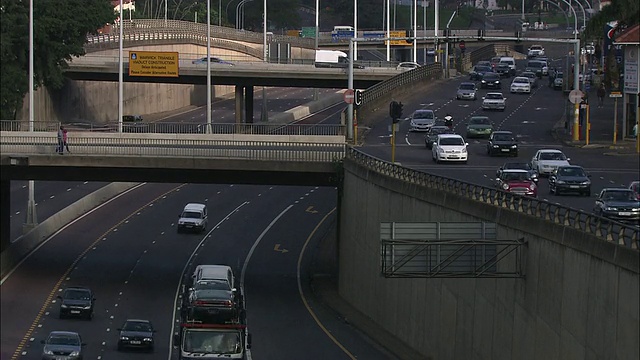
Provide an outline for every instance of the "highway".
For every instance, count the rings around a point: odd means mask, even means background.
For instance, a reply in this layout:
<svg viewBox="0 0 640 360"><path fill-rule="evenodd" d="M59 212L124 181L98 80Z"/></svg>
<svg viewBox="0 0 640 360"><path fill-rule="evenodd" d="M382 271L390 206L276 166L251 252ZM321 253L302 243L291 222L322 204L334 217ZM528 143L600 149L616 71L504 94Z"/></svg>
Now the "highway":
<svg viewBox="0 0 640 360"><path fill-rule="evenodd" d="M41 222L65 207L105 185L107 183L91 182L35 182L34 195L36 206L37 222ZM270 116L280 113L313 100L314 89L300 88L266 88L267 98L267 108ZM28 194L28 181L11 181L11 239L16 240L23 232L22 227L26 219ZM235 121L235 99L216 99L212 105L212 119L214 123L231 123ZM173 123L187 122L198 123L206 123L206 105L191 110L179 111L175 114L156 120L160 122ZM254 101L254 121L259 124L262 106L262 89L256 87ZM335 92L335 89L318 89L319 98ZM70 148L73 152L73 129L70 133Z"/></svg>
<svg viewBox="0 0 640 360"><path fill-rule="evenodd" d="M387 354L317 303L311 308L304 303L313 303L308 286L308 265L319 242L335 225L336 190L331 188L168 184L146 184L114 200L74 222L27 259L2 285L2 359L14 359L14 353L24 353L19 359L40 359L40 342L52 330L77 330L86 342L85 359L102 359L169 358L175 296L185 264L194 253L191 264L227 264L234 267L237 279L244 282L248 316L247 321L253 337L252 353L255 359L348 359L356 357L366 359L390 359ZM115 329L127 318L150 319L157 329L155 354L117 353L115 347L117 336ZM88 286L96 293L96 306L94 320L57 319L58 305L55 298L61 288L73 285ZM184 204L192 200L208 204L210 221L207 234L176 234L175 221ZM311 315L312 310L317 317L321 328ZM298 273L298 261L303 265ZM25 297L24 288L30 289Z"/></svg>
<svg viewBox="0 0 640 360"><path fill-rule="evenodd" d="M640 172L637 156L614 156L611 150L600 148L582 148L565 146L552 136L551 129L562 117L564 110L564 96L559 92L546 87L546 77L530 95L509 93L508 86L512 78L502 80L502 91L507 100L507 107L505 112L482 111L481 106L482 96L491 90L479 90L477 101L455 100L456 89L461 82L469 81L466 75L427 89L417 88L415 93L401 99L404 105L403 116L409 117L415 109L433 109L440 120L447 114L453 115L455 131L465 136L466 121L473 115L486 115L491 119L496 130L509 130L518 136L520 149L518 158L508 157L489 157L486 153L486 139L469 139L469 160L467 164L437 164L431 160L431 150L425 148L424 133L409 132L409 120L401 121L396 136L396 149L395 160L404 166L429 173L490 187L495 186L495 172L505 162L529 162L539 148L553 148L562 150L570 159L570 164L583 166L592 177L592 197L582 197L575 195L549 195L547 179L543 178L539 181L538 198L589 212L593 209L595 195L604 187L627 187L631 181L637 180ZM374 156L391 162L390 121L388 114L381 112L375 116L382 122L370 130L361 149ZM523 61L518 61L519 70L524 67Z"/></svg>

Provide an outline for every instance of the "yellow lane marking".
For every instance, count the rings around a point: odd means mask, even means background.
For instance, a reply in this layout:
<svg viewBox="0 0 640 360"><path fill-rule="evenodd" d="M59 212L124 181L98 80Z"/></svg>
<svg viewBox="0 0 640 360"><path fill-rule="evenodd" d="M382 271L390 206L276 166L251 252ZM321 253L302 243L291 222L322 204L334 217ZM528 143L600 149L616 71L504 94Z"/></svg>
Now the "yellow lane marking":
<svg viewBox="0 0 640 360"><path fill-rule="evenodd" d="M136 210L130 214L124 219L110 228L101 235L80 254L71 265L59 279L54 286L52 290L47 297L43 305L26 333L11 357L11 360L17 360L19 355L23 350L26 343L31 337L37 325L40 321L46 310L50 305L53 298L55 298L60 286L66 279L71 272L85 255L113 230L127 221L141 211L146 207L155 202L162 197L186 185L187 184L182 184L164 193Z"/></svg>
<svg viewBox="0 0 640 360"><path fill-rule="evenodd" d="M316 323L321 329L351 360L356 360L356 357L345 348L326 328L320 321L314 312L309 305L305 297L302 289L300 272L302 259L307 246L312 238L319 228L331 214L335 212L337 208L333 208L330 212L325 215L312 231L306 240L300 252L297 263L297 276L298 290L301 298L305 307L312 317Z"/></svg>

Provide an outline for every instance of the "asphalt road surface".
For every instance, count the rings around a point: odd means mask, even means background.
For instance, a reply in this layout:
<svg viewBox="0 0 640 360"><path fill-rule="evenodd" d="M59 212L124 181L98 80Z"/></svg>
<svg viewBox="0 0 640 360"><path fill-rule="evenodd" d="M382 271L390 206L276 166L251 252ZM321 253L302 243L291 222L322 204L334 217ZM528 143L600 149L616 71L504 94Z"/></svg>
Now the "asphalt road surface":
<svg viewBox="0 0 640 360"><path fill-rule="evenodd" d="M183 269L193 253L191 264L228 264L234 268L237 279L243 282L246 295L248 325L253 337L252 356L256 359L388 359L392 357L354 329L324 309L307 305L309 296L307 264L317 241L335 226L336 189L331 188L215 185L145 184L108 203L71 224L24 261L2 284L2 359L40 359L42 346L40 342L52 330L78 331L86 343L84 359L170 359L176 293ZM117 328L128 318L148 318L157 329L155 353L151 354L136 352L116 352ZM94 320L59 319L56 298L62 288L73 285L88 286L95 292L96 302ZM201 234L176 234L176 217L188 201L209 204L209 232Z"/></svg>
<svg viewBox="0 0 640 360"><path fill-rule="evenodd" d="M570 159L570 164L583 166L592 177L592 196L586 197L575 195L549 195L547 179L542 178L539 183L539 198L589 212L593 209L595 195L604 187L627 187L631 181L639 179L640 173L637 155L615 156L609 149L597 148L582 148L565 146L552 135L551 129L564 115L565 97L559 92L546 87L546 77L530 95L509 93L510 79L503 79L502 91L507 100L507 106L504 112L485 111L481 109L482 96L491 90L479 90L477 101L455 99L456 89L461 82L468 81L468 77L460 77L425 90L419 90L405 98L397 99L404 103L403 116L409 117L415 109L433 109L440 120L447 114L453 115L455 131L466 137L466 123L472 115L488 116L493 123L496 130L510 130L518 137L520 150L518 158L489 157L486 153L486 139L468 139L469 160L467 164L437 164L431 160L431 151L425 147L424 133L409 132L409 121L400 121L396 136L396 146L395 161L407 167L422 171L489 187L495 186L495 172L505 162L529 162L538 149L549 148L562 150ZM391 161L391 137L389 116L382 111L377 115L382 122L371 129L361 150L379 158ZM521 70L524 66L524 62L519 60L518 65Z"/></svg>

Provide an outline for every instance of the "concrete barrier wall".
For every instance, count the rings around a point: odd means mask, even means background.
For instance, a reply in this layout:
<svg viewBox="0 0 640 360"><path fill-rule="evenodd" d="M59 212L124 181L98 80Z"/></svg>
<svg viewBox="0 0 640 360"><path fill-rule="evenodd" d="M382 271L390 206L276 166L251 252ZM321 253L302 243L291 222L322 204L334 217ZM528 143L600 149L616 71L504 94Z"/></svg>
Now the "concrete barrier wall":
<svg viewBox="0 0 640 360"><path fill-rule="evenodd" d="M269 124L283 124L292 122L300 119L313 113L324 109L334 104L343 103L346 108L347 104L344 101L344 90L342 90L335 93L336 94L325 95L319 100L310 102L304 105L297 106L282 113L277 114L269 118ZM344 137L342 137L342 141L344 141Z"/></svg>
<svg viewBox="0 0 640 360"><path fill-rule="evenodd" d="M0 254L0 265L1 276L3 277L20 261L29 253L57 231L72 221L99 205L119 194L135 187L139 183L126 183L111 183L82 198L53 215L19 238Z"/></svg>
<svg viewBox="0 0 640 360"><path fill-rule="evenodd" d="M640 266L637 252L602 240L570 228L433 189L413 185L369 171L346 159L343 194L340 206L339 263L339 294L365 315L421 354L420 359L638 359ZM380 241L380 222L403 222L421 222L488 221L498 223L497 239L513 239L523 237L526 241L524 267L525 279L392 279L381 276Z"/></svg>

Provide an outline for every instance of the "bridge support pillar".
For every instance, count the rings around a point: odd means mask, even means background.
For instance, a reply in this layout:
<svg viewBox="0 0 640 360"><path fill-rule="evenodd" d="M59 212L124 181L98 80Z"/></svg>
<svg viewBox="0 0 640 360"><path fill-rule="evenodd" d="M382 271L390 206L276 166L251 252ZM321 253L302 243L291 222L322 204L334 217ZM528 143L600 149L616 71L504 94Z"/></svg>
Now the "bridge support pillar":
<svg viewBox="0 0 640 360"><path fill-rule="evenodd" d="M252 86L246 86L245 89L245 119L246 123L253 123L254 121L254 87Z"/></svg>
<svg viewBox="0 0 640 360"><path fill-rule="evenodd" d="M9 246L11 242L10 235L10 180L1 180L0 183L0 252L6 250Z"/></svg>
<svg viewBox="0 0 640 360"><path fill-rule="evenodd" d="M236 124L241 124L243 121L243 86L237 85L235 87L235 120Z"/></svg>

